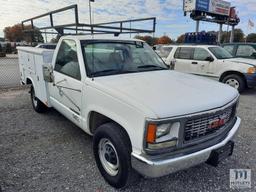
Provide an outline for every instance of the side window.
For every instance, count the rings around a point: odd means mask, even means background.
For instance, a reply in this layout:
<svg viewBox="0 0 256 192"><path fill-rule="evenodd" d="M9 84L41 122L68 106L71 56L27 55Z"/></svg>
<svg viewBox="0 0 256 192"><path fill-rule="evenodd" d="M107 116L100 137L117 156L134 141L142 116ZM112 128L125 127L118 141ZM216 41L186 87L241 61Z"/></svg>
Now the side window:
<svg viewBox="0 0 256 192"><path fill-rule="evenodd" d="M160 51L159 56L162 57L167 58L172 50L174 48L170 47L163 47L159 49L161 50Z"/></svg>
<svg viewBox="0 0 256 192"><path fill-rule="evenodd" d="M195 48L194 55L193 54L193 59L196 60L204 61L208 58L206 57L210 57L211 56L208 51L202 48Z"/></svg>
<svg viewBox="0 0 256 192"><path fill-rule="evenodd" d="M79 80L81 80L81 76L78 59L77 54L77 49L75 41L71 40L63 40L59 49L54 70L76 79Z"/></svg>
<svg viewBox="0 0 256 192"><path fill-rule="evenodd" d="M178 49L177 50L175 54L175 58L180 59L191 59L192 57L192 53L193 55L194 48L186 47L182 47Z"/></svg>
<svg viewBox="0 0 256 192"><path fill-rule="evenodd" d="M255 53L256 52L254 48L252 46L248 45L240 45L238 48L237 52L237 56L248 57L252 56L254 52Z"/></svg>
<svg viewBox="0 0 256 192"><path fill-rule="evenodd" d="M235 46L233 45L228 45L224 46L224 49L228 51L229 53L233 55Z"/></svg>

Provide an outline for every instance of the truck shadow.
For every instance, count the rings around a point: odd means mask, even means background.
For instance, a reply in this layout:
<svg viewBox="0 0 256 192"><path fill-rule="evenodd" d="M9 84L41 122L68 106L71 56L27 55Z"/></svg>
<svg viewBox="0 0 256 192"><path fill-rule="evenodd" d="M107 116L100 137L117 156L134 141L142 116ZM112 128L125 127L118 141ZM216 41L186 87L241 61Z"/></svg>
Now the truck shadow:
<svg viewBox="0 0 256 192"><path fill-rule="evenodd" d="M246 89L243 93L242 91L241 95L246 95L244 96L249 95L256 95L256 88L250 88Z"/></svg>

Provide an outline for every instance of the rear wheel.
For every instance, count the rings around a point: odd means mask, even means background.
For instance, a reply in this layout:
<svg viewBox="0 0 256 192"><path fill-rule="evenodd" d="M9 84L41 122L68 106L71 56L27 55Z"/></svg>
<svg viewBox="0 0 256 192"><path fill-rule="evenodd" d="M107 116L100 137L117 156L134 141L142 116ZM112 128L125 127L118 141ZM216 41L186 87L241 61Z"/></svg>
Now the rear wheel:
<svg viewBox="0 0 256 192"><path fill-rule="evenodd" d="M227 75L227 76L223 78L222 82L231 86L235 88L240 92L244 91L245 87L246 87L246 83L242 77L236 74L230 74L232 75Z"/></svg>
<svg viewBox="0 0 256 192"><path fill-rule="evenodd" d="M45 113L43 112L47 111L48 107L41 102L36 96L35 93L34 88L35 87L31 86L31 90L30 90L32 105L35 111L39 113Z"/></svg>
<svg viewBox="0 0 256 192"><path fill-rule="evenodd" d="M123 131L121 127L114 123L107 123L100 126L96 131L94 135L93 142L93 149L96 162L99 170L101 174L108 183L112 186L116 188L121 188L131 184L135 179L138 176L132 168L131 165L131 146L127 134Z"/></svg>

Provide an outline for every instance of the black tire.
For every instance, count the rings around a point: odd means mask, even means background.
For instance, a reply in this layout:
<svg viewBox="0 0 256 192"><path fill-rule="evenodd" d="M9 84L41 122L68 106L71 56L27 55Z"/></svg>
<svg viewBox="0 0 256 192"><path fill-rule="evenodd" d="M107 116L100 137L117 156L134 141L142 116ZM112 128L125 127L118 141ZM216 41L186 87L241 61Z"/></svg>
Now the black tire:
<svg viewBox="0 0 256 192"><path fill-rule="evenodd" d="M246 87L246 83L242 76L235 74L230 74L232 75L228 75L223 78L222 82L226 84L230 85L230 82L234 83L237 87L235 87L240 93L244 91Z"/></svg>
<svg viewBox="0 0 256 192"><path fill-rule="evenodd" d="M48 107L44 104L36 97L35 92L33 86L31 86L30 92L31 96L31 100L32 104L34 110L39 113L43 113L47 111L48 109Z"/></svg>
<svg viewBox="0 0 256 192"><path fill-rule="evenodd" d="M134 182L138 178L138 174L132 169L131 162L131 145L128 136L124 130L118 125L114 123L107 123L100 126L96 131L94 135L93 142L93 146L94 156L99 170L101 174L108 183L112 186L116 188L122 188L127 186ZM99 150L102 147L98 146L105 140L109 140L115 148L109 147L115 150L113 150L117 154L119 162L118 170L116 175L112 175L107 172L100 158L102 158L101 153ZM106 150L103 157L107 159L106 153L110 150ZM109 158L108 162L111 162L111 158ZM115 159L113 164L117 162Z"/></svg>

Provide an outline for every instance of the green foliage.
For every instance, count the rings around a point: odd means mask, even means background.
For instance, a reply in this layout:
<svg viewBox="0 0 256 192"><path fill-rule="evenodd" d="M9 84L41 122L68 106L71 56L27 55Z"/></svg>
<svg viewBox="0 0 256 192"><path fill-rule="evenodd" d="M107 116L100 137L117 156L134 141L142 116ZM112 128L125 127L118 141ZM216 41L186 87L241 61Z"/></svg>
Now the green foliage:
<svg viewBox="0 0 256 192"><path fill-rule="evenodd" d="M243 42L244 40L245 35L242 29L235 29L234 36L234 42ZM231 32L223 32L221 40L221 43L228 43L230 40Z"/></svg>
<svg viewBox="0 0 256 192"><path fill-rule="evenodd" d="M247 43L248 42L256 43L256 33L252 33L248 35L246 39Z"/></svg>

